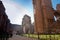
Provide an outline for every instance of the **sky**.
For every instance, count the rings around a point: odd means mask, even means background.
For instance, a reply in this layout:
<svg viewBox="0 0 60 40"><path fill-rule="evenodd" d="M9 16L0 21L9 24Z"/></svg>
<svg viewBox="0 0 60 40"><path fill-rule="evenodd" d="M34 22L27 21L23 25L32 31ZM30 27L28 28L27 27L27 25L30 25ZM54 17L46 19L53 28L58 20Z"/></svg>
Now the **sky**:
<svg viewBox="0 0 60 40"><path fill-rule="evenodd" d="M8 17L10 20L12 24L20 24L21 26L22 22L22 19L25 14L29 15L31 17L31 21L33 24L34 20L33 7L32 0L2 0L3 3L6 9L6 13L8 16ZM56 4L60 3L60 0L52 0L52 5L55 10L56 8Z"/></svg>
<svg viewBox="0 0 60 40"><path fill-rule="evenodd" d="M56 10L56 5L59 4L60 4L60 0L52 0L52 5L55 10Z"/></svg>

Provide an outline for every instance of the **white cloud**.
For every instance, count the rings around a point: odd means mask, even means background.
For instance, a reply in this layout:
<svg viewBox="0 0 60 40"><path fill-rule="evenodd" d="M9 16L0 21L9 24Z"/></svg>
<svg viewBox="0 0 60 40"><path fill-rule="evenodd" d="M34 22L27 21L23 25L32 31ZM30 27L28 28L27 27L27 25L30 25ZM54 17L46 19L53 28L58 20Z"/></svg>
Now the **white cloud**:
<svg viewBox="0 0 60 40"><path fill-rule="evenodd" d="M27 9L22 6L22 5L12 2L12 0L2 0L4 5L6 9L6 14L7 12L8 17L11 21L11 23L16 24L21 24L22 23L22 19L25 14L29 15L30 17L31 15L32 23L34 21L33 17L33 13Z"/></svg>

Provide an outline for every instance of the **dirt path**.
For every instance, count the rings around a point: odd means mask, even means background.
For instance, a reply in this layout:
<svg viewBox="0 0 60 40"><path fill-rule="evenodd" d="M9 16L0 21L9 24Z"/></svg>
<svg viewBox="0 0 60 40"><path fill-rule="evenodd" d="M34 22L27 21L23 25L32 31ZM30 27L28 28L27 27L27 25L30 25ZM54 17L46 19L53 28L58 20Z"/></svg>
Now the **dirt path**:
<svg viewBox="0 0 60 40"><path fill-rule="evenodd" d="M38 40L36 39L24 37L17 35L13 35L13 37L8 39L11 40Z"/></svg>

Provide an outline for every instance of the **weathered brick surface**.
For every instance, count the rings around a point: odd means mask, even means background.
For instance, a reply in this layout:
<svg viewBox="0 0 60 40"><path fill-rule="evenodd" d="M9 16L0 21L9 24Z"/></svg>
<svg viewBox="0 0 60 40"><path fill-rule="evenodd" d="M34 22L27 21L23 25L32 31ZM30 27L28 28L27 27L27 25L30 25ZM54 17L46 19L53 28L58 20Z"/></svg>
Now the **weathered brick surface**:
<svg viewBox="0 0 60 40"><path fill-rule="evenodd" d="M54 16L59 17L60 17L60 12L58 11L60 7L60 5L57 5L57 13L54 12L56 12L52 7L52 5L51 0L33 0L34 13L35 21L35 32L38 33L45 33L50 32L50 30L54 30L50 27L53 27L54 24L54 28L55 27L60 26L57 24L60 24L60 23L56 22L55 21ZM58 30L57 28L56 30ZM55 14L56 14L56 15L55 16ZM54 23L54 22L55 22L56 23ZM51 32L52 32L53 31L51 31ZM56 31L55 30L55 32L56 32Z"/></svg>

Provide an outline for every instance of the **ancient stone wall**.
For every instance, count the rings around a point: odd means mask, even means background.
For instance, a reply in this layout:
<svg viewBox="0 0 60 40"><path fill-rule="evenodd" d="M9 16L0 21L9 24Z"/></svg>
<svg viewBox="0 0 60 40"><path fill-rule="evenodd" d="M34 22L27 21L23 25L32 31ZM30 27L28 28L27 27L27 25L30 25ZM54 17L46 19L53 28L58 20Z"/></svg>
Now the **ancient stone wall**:
<svg viewBox="0 0 60 40"><path fill-rule="evenodd" d="M2 1L0 1L0 32L2 33L2 32L12 33L12 30L10 30L10 24L11 24L9 19L8 19L8 16L6 15L5 8L3 4ZM3 31L1 32L1 31Z"/></svg>
<svg viewBox="0 0 60 40"><path fill-rule="evenodd" d="M34 27L31 25L31 19L28 15L24 15L22 22L23 32L26 33L32 33L33 30L30 30Z"/></svg>

